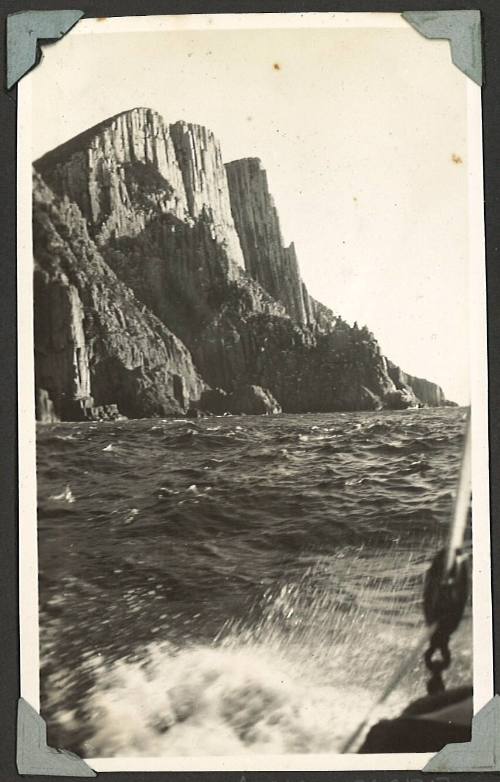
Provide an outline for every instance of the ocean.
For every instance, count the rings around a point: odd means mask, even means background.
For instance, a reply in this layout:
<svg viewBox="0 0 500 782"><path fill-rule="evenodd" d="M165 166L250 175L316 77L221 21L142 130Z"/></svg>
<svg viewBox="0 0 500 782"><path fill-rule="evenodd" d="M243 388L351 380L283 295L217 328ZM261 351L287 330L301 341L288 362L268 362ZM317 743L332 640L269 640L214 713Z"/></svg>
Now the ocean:
<svg viewBox="0 0 500 782"><path fill-rule="evenodd" d="M87 757L338 752L422 632L422 577L447 534L465 427L465 409L444 408L401 411L68 423L37 425L40 619L41 712L47 723L49 743ZM472 676L470 607L451 643L452 663L445 677L447 685L468 684ZM398 713L411 699L425 695L426 671L418 662L385 704L383 717Z"/></svg>

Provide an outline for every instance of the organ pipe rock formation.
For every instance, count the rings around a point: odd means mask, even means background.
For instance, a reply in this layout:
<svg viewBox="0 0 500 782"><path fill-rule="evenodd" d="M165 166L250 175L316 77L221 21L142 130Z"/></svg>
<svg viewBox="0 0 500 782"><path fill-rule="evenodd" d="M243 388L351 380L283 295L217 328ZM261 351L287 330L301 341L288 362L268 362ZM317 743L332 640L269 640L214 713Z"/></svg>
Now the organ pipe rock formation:
<svg viewBox="0 0 500 782"><path fill-rule="evenodd" d="M353 326L310 296L302 279L294 244L284 244L278 214L261 160L249 157L224 164L221 148L213 133L201 126L179 121L170 124L149 108L137 108L114 116L47 153L34 164L33 198L36 417L42 421L161 416L194 413L290 413L368 410L448 404L441 388L430 381L408 375L383 356L374 335L365 327Z"/></svg>

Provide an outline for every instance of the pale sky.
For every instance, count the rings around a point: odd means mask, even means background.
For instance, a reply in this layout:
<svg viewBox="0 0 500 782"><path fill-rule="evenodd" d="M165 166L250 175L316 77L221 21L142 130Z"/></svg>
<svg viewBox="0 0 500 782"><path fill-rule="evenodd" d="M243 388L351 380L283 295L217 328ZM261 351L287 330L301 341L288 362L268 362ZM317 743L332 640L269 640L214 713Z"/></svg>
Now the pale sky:
<svg viewBox="0 0 500 782"><path fill-rule="evenodd" d="M186 30L180 25L178 31L81 35L75 30L58 43L45 48L44 61L30 76L33 94L33 159L115 113L142 105L157 110L168 123L181 119L208 126L220 140L224 161L250 156L260 157L266 169L286 240L295 242L302 274L311 294L349 321L369 325L386 355L408 372L440 383L448 397L463 404L469 402L468 309L468 248L466 78L451 62L449 43L424 39L413 28Z"/></svg>

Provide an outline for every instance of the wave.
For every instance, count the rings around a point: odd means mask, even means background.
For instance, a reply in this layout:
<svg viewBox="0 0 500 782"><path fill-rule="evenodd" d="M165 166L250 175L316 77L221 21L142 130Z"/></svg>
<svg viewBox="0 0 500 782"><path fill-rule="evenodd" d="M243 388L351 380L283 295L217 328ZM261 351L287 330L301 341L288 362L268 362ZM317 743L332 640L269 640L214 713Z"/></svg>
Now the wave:
<svg viewBox="0 0 500 782"><path fill-rule="evenodd" d="M66 485L65 489L60 493L55 495L51 495L49 499L55 501L61 501L66 503L71 504L75 502L75 498L73 494L69 485Z"/></svg>
<svg viewBox="0 0 500 782"><path fill-rule="evenodd" d="M53 743L83 754L217 754L333 751L348 731L347 721L374 697L410 646L421 621L422 578L429 561L446 532L459 460L463 422L454 410L383 413L141 421L98 425L58 424L38 430L38 461L42 690L42 707ZM424 690L425 673L417 667L399 694L401 704ZM465 637L453 647L465 659L471 638ZM113 455L103 449L118 443ZM460 671L470 670L470 657Z"/></svg>
<svg viewBox="0 0 500 782"><path fill-rule="evenodd" d="M325 752L337 751L346 726L355 725L369 701L361 689L353 693L357 709L344 714L344 700L336 690L304 684L289 662L263 648L195 648L176 653L163 644L148 648L147 663L116 663L109 669L103 670L88 703L97 730L84 746L85 754L90 757L130 754L140 756L262 754ZM141 714L141 721L130 720L130 714Z"/></svg>

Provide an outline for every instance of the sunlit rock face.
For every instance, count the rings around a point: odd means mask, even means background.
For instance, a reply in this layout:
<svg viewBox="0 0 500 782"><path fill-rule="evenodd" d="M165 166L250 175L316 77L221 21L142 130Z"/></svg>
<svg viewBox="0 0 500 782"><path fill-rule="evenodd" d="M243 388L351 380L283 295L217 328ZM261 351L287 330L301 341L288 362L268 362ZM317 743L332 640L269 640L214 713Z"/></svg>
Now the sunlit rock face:
<svg viewBox="0 0 500 782"><path fill-rule="evenodd" d="M65 195L77 204L88 223L90 235L101 245L110 239L140 234L153 213L168 213L183 218L187 212L187 201L181 173L168 127L159 115L149 109L139 108L114 117L83 133L42 157L36 164L37 170L57 195Z"/></svg>
<svg viewBox="0 0 500 782"><path fill-rule="evenodd" d="M268 186L267 174L258 158L246 158L226 164L232 212L239 235L247 271L255 279L275 298L282 302L290 316L300 324L313 325L314 319L307 291L301 280L297 257L293 243L286 248L283 241L278 213Z"/></svg>
<svg viewBox="0 0 500 782"><path fill-rule="evenodd" d="M438 385L427 380L410 375L405 372L388 360L387 365L389 374L398 389L404 390L409 389L412 391L418 402L427 406L434 407L450 404L446 399L443 389Z"/></svg>
<svg viewBox="0 0 500 782"><path fill-rule="evenodd" d="M200 410L212 389L217 391L217 409L230 406L238 390L238 407L289 412L352 410L375 410L406 398L409 404L442 404L445 396L436 385L406 375L385 359L374 336L365 328L352 327L306 292L294 245L284 246L278 213L269 189L265 170L257 158L246 158L224 165L220 145L211 130L184 122L169 124L152 109L137 108L106 120L45 155L35 163L34 196L35 312L36 333L35 358L39 416L61 418L168 415Z"/></svg>
<svg viewBox="0 0 500 782"><path fill-rule="evenodd" d="M169 127L182 173L188 205L189 213L194 219L205 218L213 227L215 239L225 248L230 264L229 270L233 274L232 264L243 268L244 262L239 239L232 216L226 172L219 143L212 132L201 126L178 121Z"/></svg>

